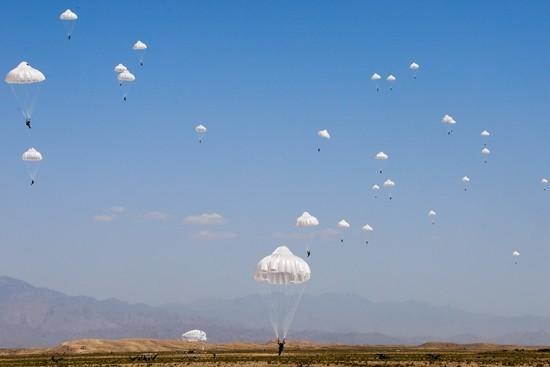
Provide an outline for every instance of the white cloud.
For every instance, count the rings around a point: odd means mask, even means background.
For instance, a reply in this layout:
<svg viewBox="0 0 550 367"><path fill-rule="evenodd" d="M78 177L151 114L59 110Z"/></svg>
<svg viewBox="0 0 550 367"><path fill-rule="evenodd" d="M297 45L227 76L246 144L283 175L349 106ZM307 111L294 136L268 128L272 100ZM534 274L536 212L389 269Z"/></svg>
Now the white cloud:
<svg viewBox="0 0 550 367"><path fill-rule="evenodd" d="M194 236L195 239L202 240L210 241L217 240L229 240L237 238L238 236L236 233L227 231L218 231L206 230L202 230L197 233Z"/></svg>
<svg viewBox="0 0 550 367"><path fill-rule="evenodd" d="M126 208L122 206L114 205L116 206L112 206L109 210L110 211L113 213L120 214L126 211Z"/></svg>
<svg viewBox="0 0 550 367"><path fill-rule="evenodd" d="M215 213L205 213L197 215L192 215L185 217L183 221L187 224L200 225L207 225L220 224L225 222L224 218L221 214Z"/></svg>
<svg viewBox="0 0 550 367"><path fill-rule="evenodd" d="M97 215L93 217L94 220L100 222L109 222L114 220L115 219L115 215L109 214L104 214L100 215Z"/></svg>
<svg viewBox="0 0 550 367"><path fill-rule="evenodd" d="M151 211L146 213L145 213L144 217L147 219L161 221L161 220L165 220L168 218L168 214L163 212L157 211Z"/></svg>

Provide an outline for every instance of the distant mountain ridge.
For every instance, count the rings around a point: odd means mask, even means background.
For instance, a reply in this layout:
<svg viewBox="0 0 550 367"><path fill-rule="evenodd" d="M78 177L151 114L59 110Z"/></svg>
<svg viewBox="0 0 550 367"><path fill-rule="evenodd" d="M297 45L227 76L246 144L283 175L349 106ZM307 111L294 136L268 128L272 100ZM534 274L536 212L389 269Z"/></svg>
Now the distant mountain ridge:
<svg viewBox="0 0 550 367"><path fill-rule="evenodd" d="M68 296L62 293L44 288L37 288L23 281L7 277L0 277L0 347L10 347L51 346L67 340L85 338L176 338L185 330L199 328L206 330L211 342L248 341L263 342L273 338L264 304L259 296L253 295L229 300L205 299L183 305L169 305L161 307L154 307L143 304L132 304L115 299L99 300L83 296ZM394 302L374 303L356 295L328 293L316 296L304 295L289 336L290 338L332 343L353 344L418 344L429 341L443 341L463 343L486 342L513 344L550 345L550 320L542 317L498 317L468 312L448 307L436 307L420 302Z"/></svg>

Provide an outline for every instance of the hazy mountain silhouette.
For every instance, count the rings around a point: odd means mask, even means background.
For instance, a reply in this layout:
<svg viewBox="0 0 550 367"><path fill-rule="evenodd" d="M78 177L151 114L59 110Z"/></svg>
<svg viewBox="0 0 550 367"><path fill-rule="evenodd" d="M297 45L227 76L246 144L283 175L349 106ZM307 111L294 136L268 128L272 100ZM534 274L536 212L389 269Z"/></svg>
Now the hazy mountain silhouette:
<svg viewBox="0 0 550 367"><path fill-rule="evenodd" d="M176 338L185 330L196 328L205 329L211 342L244 341L265 341L273 338L268 321L265 305L259 296L248 296L230 300L206 299L183 305L173 305L154 307L142 304L130 304L116 299L100 300L81 296L70 296L48 289L35 287L25 282L7 277L0 277L0 347L39 346L58 344L62 341L79 338L120 338L127 337ZM434 307L420 302L393 302L375 303L358 296L332 293L315 296L304 295L289 338L348 344L417 344L428 341L474 342L478 341L521 344L550 344L550 320L538 317L495 317L463 311L449 307Z"/></svg>

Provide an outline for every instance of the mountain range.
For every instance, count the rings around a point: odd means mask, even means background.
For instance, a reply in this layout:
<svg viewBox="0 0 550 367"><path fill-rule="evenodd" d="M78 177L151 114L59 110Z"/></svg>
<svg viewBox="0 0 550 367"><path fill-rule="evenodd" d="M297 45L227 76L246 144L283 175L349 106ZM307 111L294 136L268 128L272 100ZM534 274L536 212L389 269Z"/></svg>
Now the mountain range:
<svg viewBox="0 0 550 367"><path fill-rule="evenodd" d="M155 307L143 304L132 304L115 299L99 300L83 296L69 296L53 290L35 287L23 281L4 276L0 278L0 347L20 347L51 346L67 340L83 338L151 338L174 339L187 330L197 328L205 330L211 342L250 341L263 342L273 338L265 303L258 294L232 299L204 299L181 305L174 304ZM317 295L304 295L288 338L334 343L353 344L418 344L430 341L443 341L463 343L482 342L509 344L540 345L550 344L550 319L536 316L512 317L500 317L470 312L450 307L438 307L420 302L372 302L357 295L334 293Z"/></svg>

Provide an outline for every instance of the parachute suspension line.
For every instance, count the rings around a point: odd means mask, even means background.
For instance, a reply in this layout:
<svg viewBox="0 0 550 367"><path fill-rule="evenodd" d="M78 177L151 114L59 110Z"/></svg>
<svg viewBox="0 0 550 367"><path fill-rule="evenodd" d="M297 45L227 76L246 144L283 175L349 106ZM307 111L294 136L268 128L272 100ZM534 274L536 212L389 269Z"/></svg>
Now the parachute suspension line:
<svg viewBox="0 0 550 367"><path fill-rule="evenodd" d="M10 84L10 88L18 105L19 110L22 115L26 121L30 121L32 116L32 112L33 112L36 101L40 92L40 85L31 85L33 84L25 85L18 85ZM20 91L18 92L16 91L16 87Z"/></svg>
<svg viewBox="0 0 550 367"><path fill-rule="evenodd" d="M289 330L292 323L299 304L301 303L301 299L305 290L306 284L303 284L298 287L300 288L298 292L297 299L293 300L294 301L290 300L291 304L292 303L288 309L288 311L286 319L283 325L283 339L286 339ZM288 287L288 285L285 286Z"/></svg>

